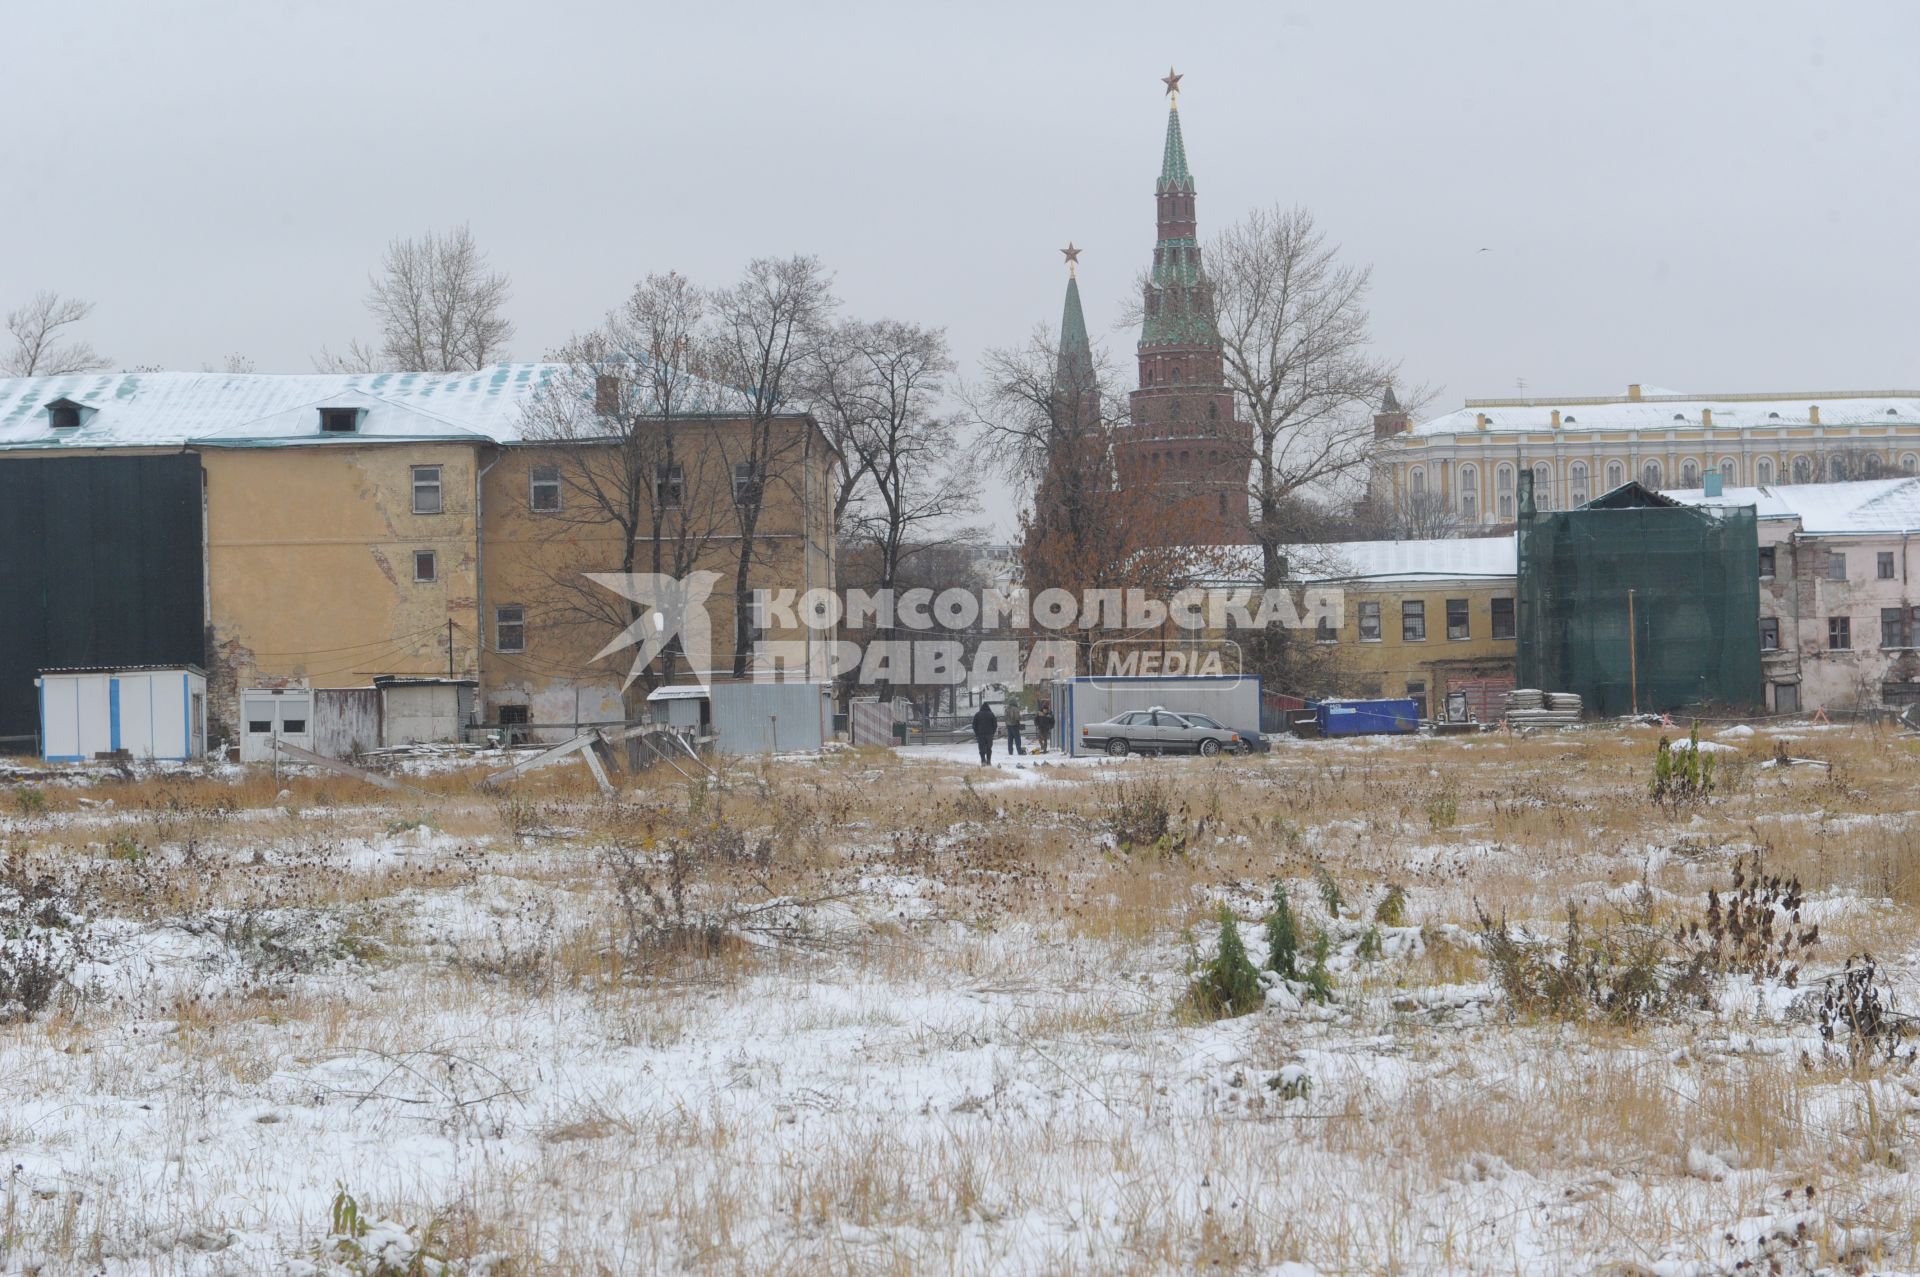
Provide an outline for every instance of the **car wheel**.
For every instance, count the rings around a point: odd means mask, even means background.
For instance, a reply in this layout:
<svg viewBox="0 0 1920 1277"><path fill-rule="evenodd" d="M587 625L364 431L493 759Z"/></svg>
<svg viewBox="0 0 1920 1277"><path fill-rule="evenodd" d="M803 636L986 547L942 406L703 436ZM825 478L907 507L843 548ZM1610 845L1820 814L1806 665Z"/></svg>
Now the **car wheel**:
<svg viewBox="0 0 1920 1277"><path fill-rule="evenodd" d="M1127 740L1117 738L1109 741L1106 747L1106 752L1113 757L1124 757L1129 751L1129 745Z"/></svg>
<svg viewBox="0 0 1920 1277"><path fill-rule="evenodd" d="M1233 751L1236 756L1247 756L1251 754L1252 750L1251 744L1245 740L1241 740L1235 744Z"/></svg>
<svg viewBox="0 0 1920 1277"><path fill-rule="evenodd" d="M1201 740L1198 746L1198 753L1204 757L1213 757L1219 753L1221 747L1218 741L1210 738L1206 738Z"/></svg>

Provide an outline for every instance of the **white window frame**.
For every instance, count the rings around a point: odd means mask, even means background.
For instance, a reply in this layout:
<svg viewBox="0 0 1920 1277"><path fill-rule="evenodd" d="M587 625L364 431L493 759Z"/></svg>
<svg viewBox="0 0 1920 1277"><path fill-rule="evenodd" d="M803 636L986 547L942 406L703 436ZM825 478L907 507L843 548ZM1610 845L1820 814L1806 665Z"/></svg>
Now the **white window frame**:
<svg viewBox="0 0 1920 1277"><path fill-rule="evenodd" d="M758 486L759 500L764 503L765 482L763 468L752 461L735 463L732 468L731 479L733 500L736 505L744 504L743 498L749 486Z"/></svg>
<svg viewBox="0 0 1920 1277"><path fill-rule="evenodd" d="M559 466L536 465L529 468L529 511L536 513L557 513L563 508L562 485ZM550 504L541 504L542 492L551 492Z"/></svg>
<svg viewBox="0 0 1920 1277"><path fill-rule="evenodd" d="M412 512L417 515L435 515L444 513L443 469L439 464L427 465L416 465L411 467L412 485ZM431 493L430 508L426 508L425 495Z"/></svg>
<svg viewBox="0 0 1920 1277"><path fill-rule="evenodd" d="M438 581L437 562L437 551L430 549L418 549L413 552L414 566L414 582L419 583L432 583ZM420 572L423 560L428 570L425 575Z"/></svg>
<svg viewBox="0 0 1920 1277"><path fill-rule="evenodd" d="M657 462L654 483L654 499L657 507L670 509L681 507L684 501L684 467L678 462L670 464Z"/></svg>

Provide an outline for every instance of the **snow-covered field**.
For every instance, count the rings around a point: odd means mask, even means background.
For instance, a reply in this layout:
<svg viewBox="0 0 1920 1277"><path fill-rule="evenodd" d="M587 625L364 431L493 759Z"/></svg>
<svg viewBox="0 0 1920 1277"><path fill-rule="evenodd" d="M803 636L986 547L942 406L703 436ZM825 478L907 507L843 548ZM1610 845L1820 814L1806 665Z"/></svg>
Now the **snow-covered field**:
<svg viewBox="0 0 1920 1277"><path fill-rule="evenodd" d="M1913 1003L1920 894L1920 748L1893 733L1795 728L1789 751L1833 766L1773 766L1774 732L1721 733L1712 797L1663 807L1647 800L1656 732L1593 729L1554 736L1290 742L1250 759L974 761L971 745L738 764L709 780L651 772L604 800L568 765L488 795L472 771L415 769L434 797L401 797L329 776L74 777L2 788L0 1103L0 1272L89 1273L1696 1273L1920 1270L1920 1081L1897 1015ZM1323 933L1331 1000L1316 1001L1310 979L1261 974L1256 1009L1215 1019L1189 996L1196 969L1216 955L1225 905L1254 965L1265 963L1274 881L1283 883L1307 953ZM1701 961L1685 926L1728 928L1735 859L1757 853L1765 874L1801 883L1800 927L1773 911L1760 961ZM1885 1027L1819 1013L1849 955L1869 952ZM1563 958L1570 901L1584 929L1572 963ZM21 988L46 988L45 1004L24 1019ZM1594 978L1562 1001L1565 974Z"/></svg>

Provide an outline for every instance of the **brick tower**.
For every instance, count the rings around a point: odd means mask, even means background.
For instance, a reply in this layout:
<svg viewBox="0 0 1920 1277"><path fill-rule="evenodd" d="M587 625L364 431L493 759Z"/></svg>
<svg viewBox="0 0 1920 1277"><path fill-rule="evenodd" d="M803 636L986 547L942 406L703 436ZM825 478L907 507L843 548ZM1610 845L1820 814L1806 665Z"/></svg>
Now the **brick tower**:
<svg viewBox="0 0 1920 1277"><path fill-rule="evenodd" d="M1177 93L1180 76L1170 71L1164 82L1171 100L1160 175L1156 183L1157 238L1144 298L1142 331L1137 347L1139 388L1130 394L1130 418L1118 450L1123 483L1153 488L1163 507L1164 541L1168 544L1232 544L1249 542L1247 479L1251 458L1251 430L1235 422L1233 396L1225 386L1220 339L1214 322L1211 288L1202 268L1195 213L1195 184L1188 166L1178 112Z"/></svg>

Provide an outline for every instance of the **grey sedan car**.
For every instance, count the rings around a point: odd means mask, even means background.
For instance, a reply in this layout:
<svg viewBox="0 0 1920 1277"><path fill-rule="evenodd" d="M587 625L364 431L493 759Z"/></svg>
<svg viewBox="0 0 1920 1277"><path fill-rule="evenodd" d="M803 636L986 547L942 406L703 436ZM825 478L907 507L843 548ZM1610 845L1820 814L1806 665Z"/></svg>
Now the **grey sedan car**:
<svg viewBox="0 0 1920 1277"><path fill-rule="evenodd" d="M1080 745L1087 749L1100 750L1117 757L1133 752L1150 753L1193 752L1210 757L1224 750L1244 754L1251 748L1241 735L1203 714L1169 710L1161 706L1143 710L1127 711L1103 722L1083 725L1080 729Z"/></svg>

